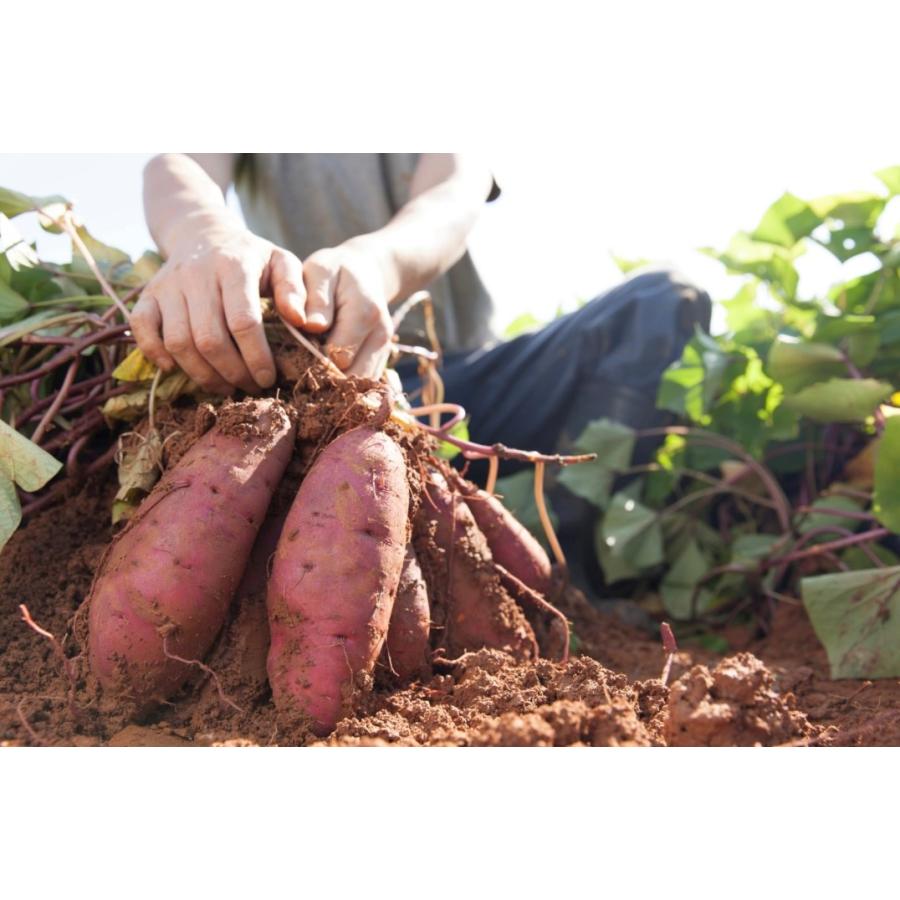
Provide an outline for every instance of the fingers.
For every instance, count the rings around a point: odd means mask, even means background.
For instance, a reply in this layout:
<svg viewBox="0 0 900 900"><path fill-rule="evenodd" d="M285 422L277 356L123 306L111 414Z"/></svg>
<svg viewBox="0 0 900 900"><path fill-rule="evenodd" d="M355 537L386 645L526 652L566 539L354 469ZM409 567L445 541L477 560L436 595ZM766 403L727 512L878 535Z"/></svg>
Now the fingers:
<svg viewBox="0 0 900 900"><path fill-rule="evenodd" d="M378 325L364 341L352 364L348 370L349 374L358 375L376 380L380 378L387 364L391 350L391 343L389 334Z"/></svg>
<svg viewBox="0 0 900 900"><path fill-rule="evenodd" d="M227 383L238 387L248 393L258 393L259 386L250 373L228 330L221 302L187 304L190 327L194 345L198 353L218 374ZM211 285L208 291L218 293L218 285Z"/></svg>
<svg viewBox="0 0 900 900"><path fill-rule="evenodd" d="M225 322L252 377L261 388L269 388L275 383L276 374L274 361L264 332L259 291L260 273L254 273L242 264L235 264L227 269L220 279Z"/></svg>
<svg viewBox="0 0 900 900"><path fill-rule="evenodd" d="M168 372L175 368L175 361L165 348L161 335L162 318L157 300L148 289L143 292L132 310L129 323L136 342L146 358L163 371Z"/></svg>
<svg viewBox="0 0 900 900"><path fill-rule="evenodd" d="M281 316L296 327L305 327L307 319L305 311L306 301L306 291L303 275L303 265L294 254L277 247L272 254L270 262L270 286L277 310Z"/></svg>
<svg viewBox="0 0 900 900"><path fill-rule="evenodd" d="M329 253L320 251L309 257L303 266L303 276L306 292L306 319L305 330L314 333L326 332L331 326L335 316L335 292L340 268Z"/></svg>
<svg viewBox="0 0 900 900"><path fill-rule="evenodd" d="M186 300L180 293L171 292L162 296L159 301L162 318L163 340L165 349L187 375L204 389L211 392L227 394L232 393L232 388L198 351L194 343Z"/></svg>
<svg viewBox="0 0 900 900"><path fill-rule="evenodd" d="M380 307L374 302L352 288L348 288L342 295L336 323L326 345L330 357L338 367L353 374L364 374L369 375L377 369L379 364L379 355L389 350L392 327L387 310Z"/></svg>

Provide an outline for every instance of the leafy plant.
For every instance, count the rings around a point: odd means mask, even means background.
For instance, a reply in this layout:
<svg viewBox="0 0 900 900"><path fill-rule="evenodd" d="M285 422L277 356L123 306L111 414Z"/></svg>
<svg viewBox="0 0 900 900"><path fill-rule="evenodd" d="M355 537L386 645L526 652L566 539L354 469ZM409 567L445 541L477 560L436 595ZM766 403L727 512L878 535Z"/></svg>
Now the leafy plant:
<svg viewBox="0 0 900 900"><path fill-rule="evenodd" d="M652 609L658 602L689 636L738 617L765 619L775 604L801 593L817 633L828 652L834 677L900 677L898 647L900 494L900 393L900 235L885 234L879 224L888 201L900 192L899 166L877 172L886 189L883 193L853 192L807 200L788 193L771 204L754 230L737 234L725 250L703 249L744 280L734 297L723 301L728 329L719 336L698 332L662 379L656 405L679 416L682 424L639 434L609 422L592 422L578 440L579 450L599 453L596 462L562 473L557 481L598 508L594 547L606 582L619 594L624 590ZM825 248L841 263L869 253L873 271L838 282L824 297L801 297L796 262L812 242ZM634 439L652 434L661 438L650 465L630 467Z"/></svg>
<svg viewBox="0 0 900 900"><path fill-rule="evenodd" d="M65 466L71 479L82 477L110 462L116 449L105 432L107 420L136 418L146 409L155 368L145 363L141 372L127 370L121 366L131 343L127 322L128 308L162 262L156 254L146 253L135 262L126 253L96 240L76 217L70 204L62 196L34 197L0 187L0 451L0 550L24 516L42 507L53 495L54 487L39 497L32 496ZM39 259L36 248L24 240L14 219L32 214L45 230L68 234L72 247L71 262L61 265ZM159 385L161 399L189 389L185 375L176 372Z"/></svg>

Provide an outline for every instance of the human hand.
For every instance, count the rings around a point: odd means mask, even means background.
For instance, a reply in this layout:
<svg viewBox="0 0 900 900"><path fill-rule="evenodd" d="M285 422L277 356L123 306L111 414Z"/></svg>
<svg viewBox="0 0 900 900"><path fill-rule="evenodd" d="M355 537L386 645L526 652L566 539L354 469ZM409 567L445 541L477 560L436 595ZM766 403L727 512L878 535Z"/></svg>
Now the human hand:
<svg viewBox="0 0 900 900"><path fill-rule="evenodd" d="M302 317L304 292L302 263L295 255L255 235L230 219L212 217L195 226L174 243L174 250L156 276L146 286L132 312L130 323L136 342L147 357L164 371L171 371L177 365L203 388L211 392L230 393L236 386L251 394L275 384L275 367L262 324L260 292L273 296L279 309Z"/></svg>
<svg viewBox="0 0 900 900"><path fill-rule="evenodd" d="M306 296L303 312L299 311L286 294L275 295L276 307L285 319L308 332L322 333L332 329L326 341L327 354L339 368L351 374L377 378L382 374L390 352L393 329L388 308L389 292L378 245L364 237L353 239L338 246L317 251L303 262L303 278Z"/></svg>

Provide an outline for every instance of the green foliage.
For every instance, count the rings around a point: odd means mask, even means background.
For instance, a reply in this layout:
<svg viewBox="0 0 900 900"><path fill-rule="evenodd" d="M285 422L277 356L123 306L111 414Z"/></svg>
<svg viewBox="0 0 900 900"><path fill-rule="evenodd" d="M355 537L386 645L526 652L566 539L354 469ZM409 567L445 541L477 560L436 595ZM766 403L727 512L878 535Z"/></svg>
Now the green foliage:
<svg viewBox="0 0 900 900"><path fill-rule="evenodd" d="M0 419L0 551L18 526L21 519L21 509L15 486L19 486L23 491L34 492L43 487L62 467L62 463L21 435Z"/></svg>
<svg viewBox="0 0 900 900"><path fill-rule="evenodd" d="M108 313L114 301L106 295L74 238L71 262L61 264L40 260L35 248L23 239L15 217L32 214L46 231L75 231L119 297L147 282L161 266L160 256L147 252L134 263L127 254L94 238L75 218L67 200L57 195L36 197L0 187L0 374L8 375L14 362L17 374L41 370L41 354L53 344L40 347L41 342L60 338L83 339L96 332L97 314ZM21 416L27 410L34 412L35 400L51 398L60 390L62 376L55 365L36 377L33 383L18 384L0 392L0 549L21 521L21 508L17 489L34 493L60 470L62 463L29 440L42 416ZM134 393L110 398L102 411L113 419L117 409L136 417L145 411L150 390L148 384ZM103 361L95 346L87 346L75 361L74 384L102 373ZM74 429L84 412L74 411L71 415L63 408L43 430ZM187 376L176 372L160 383L157 399L186 388ZM141 487L133 473L125 475L132 494ZM105 355L114 361L124 351L119 347L108 348ZM10 424L23 421L18 432ZM31 337L31 346L22 340Z"/></svg>
<svg viewBox="0 0 900 900"><path fill-rule="evenodd" d="M605 506L609 498L609 492L617 471L628 467L632 456L635 439L633 430L610 420L602 419L590 423L575 442L574 453L594 453L598 456L594 461L564 468L557 477L557 483L565 485L572 492L599 507Z"/></svg>
<svg viewBox="0 0 900 900"><path fill-rule="evenodd" d="M714 337L698 331L662 378L656 405L681 421L661 442L649 467L610 499L614 476L630 468L624 452L637 436L606 422L593 423L582 436L584 447L601 455L593 466L567 472L559 480L600 508L595 531L596 551L607 585L629 580L629 590L679 622L699 617L710 626L743 610L768 608L763 602L800 591L837 677L900 677L900 559L881 543L873 514L890 531L900 533L900 416L884 405L900 400L900 238L879 231L879 220L889 198L900 193L900 165L876 173L889 193L852 192L807 199L786 192L765 211L754 231L738 233L724 250L704 249L731 272L748 276L732 298L723 301L727 332ZM824 297L802 297L795 262L813 241L843 262L867 251L880 263L874 271L836 283ZM874 466L861 483L841 484L843 465L873 439L879 440ZM831 574L838 563L851 571ZM891 568L872 569L874 559Z"/></svg>
<svg viewBox="0 0 900 900"><path fill-rule="evenodd" d="M534 471L530 467L512 475L497 479L496 491L502 498L505 505L516 517L547 549L547 543L534 498ZM545 496L545 501L553 528L558 528L558 518L553 510L549 497Z"/></svg>
<svg viewBox="0 0 900 900"><path fill-rule="evenodd" d="M886 421L884 432L879 442L874 473L874 510L883 524L895 532L900 532L900 416L892 416Z"/></svg>
<svg viewBox="0 0 900 900"><path fill-rule="evenodd" d="M817 635L827 650L832 678L895 678L900 672L900 567L868 569L824 575L803 579L802 586L803 601Z"/></svg>
<svg viewBox="0 0 900 900"><path fill-rule="evenodd" d="M878 405L889 398L895 392L890 383L871 379L831 378L825 381L812 384L785 400L785 404L788 408L817 422L862 422L873 415Z"/></svg>
<svg viewBox="0 0 900 900"><path fill-rule="evenodd" d="M460 453L460 448L449 442L442 440L437 450L437 455L442 458L450 461ZM449 435L463 441L469 441L468 417L459 422L449 430Z"/></svg>

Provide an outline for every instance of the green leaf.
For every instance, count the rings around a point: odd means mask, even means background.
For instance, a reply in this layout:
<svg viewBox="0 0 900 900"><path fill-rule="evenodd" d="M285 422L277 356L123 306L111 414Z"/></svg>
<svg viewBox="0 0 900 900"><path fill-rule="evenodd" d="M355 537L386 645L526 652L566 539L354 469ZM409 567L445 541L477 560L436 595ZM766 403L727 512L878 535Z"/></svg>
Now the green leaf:
<svg viewBox="0 0 900 900"><path fill-rule="evenodd" d="M888 399L894 391L890 383L871 379L832 378L826 381L810 385L792 396L784 398L784 406L817 422L861 422L873 414L878 405Z"/></svg>
<svg viewBox="0 0 900 900"><path fill-rule="evenodd" d="M133 267L130 257L123 250L104 244L93 237L84 226L78 226L77 231L85 246L104 275L111 281L121 282L126 279ZM73 245L71 269L74 273L86 276L92 275L91 270L81 252Z"/></svg>
<svg viewBox="0 0 900 900"><path fill-rule="evenodd" d="M738 372L731 369L746 366L746 357L739 353L735 353L719 339L698 331L690 342L686 345L681 358L666 369L661 380L657 396L657 407L689 417L692 421L703 424L707 421L707 413L714 399L722 388Z"/></svg>
<svg viewBox="0 0 900 900"><path fill-rule="evenodd" d="M21 523L21 508L14 484L6 475L0 472L0 552Z"/></svg>
<svg viewBox="0 0 900 900"><path fill-rule="evenodd" d="M33 492L44 486L62 468L63 464L0 419L0 472L27 492Z"/></svg>
<svg viewBox="0 0 900 900"><path fill-rule="evenodd" d="M546 539L534 499L534 472L531 466L519 472L497 480L496 491L502 498L504 504L523 525L547 548ZM550 519L554 529L558 528L558 518L553 509L550 499L545 493L545 501Z"/></svg>
<svg viewBox="0 0 900 900"><path fill-rule="evenodd" d="M23 316L30 308L28 302L17 292L5 282L0 281L0 325L5 325L14 322Z"/></svg>
<svg viewBox="0 0 900 900"><path fill-rule="evenodd" d="M873 193L859 191L819 198L809 203L816 215L831 222L840 223L839 228L871 228L875 226L884 208L887 198Z"/></svg>
<svg viewBox="0 0 900 900"><path fill-rule="evenodd" d="M871 679L900 677L900 566L823 575L803 579L801 583L803 602L818 638L826 648L833 679L850 678Z"/></svg>
<svg viewBox="0 0 900 900"><path fill-rule="evenodd" d="M771 377L781 382L787 391L795 391L831 376L846 373L847 369L841 350L828 344L811 342L803 342L788 336L780 335L771 346L766 364L766 370Z"/></svg>
<svg viewBox="0 0 900 900"><path fill-rule="evenodd" d="M664 560L662 532L657 514L621 491L612 497L599 532L600 544L612 555L620 558L638 570L648 569L660 564Z"/></svg>
<svg viewBox="0 0 900 900"><path fill-rule="evenodd" d="M768 208L756 229L751 236L753 240L776 244L789 248L793 247L800 239L807 236L822 222L822 218L816 214L807 202L790 193L786 193Z"/></svg>
<svg viewBox="0 0 900 900"><path fill-rule="evenodd" d="M900 416L890 416L886 419L884 431L879 440L874 470L874 511L883 525L895 532L900 532Z"/></svg>
<svg viewBox="0 0 900 900"><path fill-rule="evenodd" d="M693 616L692 601L697 584L700 580L711 568L710 562L695 540L689 540L674 561L660 585L660 593L667 612L676 619L686 620ZM702 589L698 594L696 607L698 611L708 607L711 596L708 590Z"/></svg>
<svg viewBox="0 0 900 900"><path fill-rule="evenodd" d="M616 471L624 469L630 465L635 441L634 431L626 426L608 419L591 421L574 443L574 453L597 453L597 459L590 462L564 467L557 477L557 482L564 485L573 493L601 507L606 504Z"/></svg>
<svg viewBox="0 0 900 900"><path fill-rule="evenodd" d="M818 528L833 527L853 530L859 526L859 519L852 516L844 516L823 512L817 510L832 510L836 513L843 512L860 512L865 504L848 496L841 494L834 494L817 498L810 507L810 511L801 515L795 516L794 524L799 534L803 535ZM840 535L836 533L822 535L816 540L821 541L833 540Z"/></svg>
<svg viewBox="0 0 900 900"><path fill-rule="evenodd" d="M735 339L743 343L770 339L777 330L778 315L756 302L759 291L759 283L755 278L744 283L731 299L722 301L720 305L726 310L726 326Z"/></svg>
<svg viewBox="0 0 900 900"><path fill-rule="evenodd" d="M38 207L44 208L53 215L60 215L64 211L69 202L59 195L37 196L31 196L12 190L0 188L0 212L10 217L14 217L20 214L34 210Z"/></svg>
<svg viewBox="0 0 900 900"><path fill-rule="evenodd" d="M900 194L900 166L893 166L876 171L875 174L885 185L892 195Z"/></svg>
<svg viewBox="0 0 900 900"><path fill-rule="evenodd" d="M540 319L530 312L526 312L518 316L507 325L503 332L503 337L508 340L517 337L522 334L532 331L540 327L543 323Z"/></svg>
<svg viewBox="0 0 900 900"><path fill-rule="evenodd" d="M447 441L441 441L436 452L437 456L446 460L452 460L461 452L460 448ZM468 418L465 418L450 429L449 435L464 441L469 441ZM129 361L127 357L120 368L120 369ZM145 365L150 366L154 365L145 360ZM117 370L112 374L116 375ZM117 377L122 378L119 374Z"/></svg>
<svg viewBox="0 0 900 900"><path fill-rule="evenodd" d="M651 265L651 261L643 258L635 259L629 259L619 256L612 252L610 255L622 274L627 275L634 271Z"/></svg>
<svg viewBox="0 0 900 900"><path fill-rule="evenodd" d="M798 244L790 249L773 244L755 241L745 233L739 232L732 240L727 249L721 252L708 248L700 248L702 252L720 261L731 272L751 274L775 287L784 298L791 299L795 297L798 280L798 275L794 266L794 261L803 251L802 245Z"/></svg>
<svg viewBox="0 0 900 900"><path fill-rule="evenodd" d="M741 535L735 539L731 547L731 563L754 563L768 555L774 546L781 538L775 535L750 533Z"/></svg>
<svg viewBox="0 0 900 900"><path fill-rule="evenodd" d="M847 353L852 363L858 367L867 367L875 360L881 343L880 335L876 332L852 334L847 339Z"/></svg>
<svg viewBox="0 0 900 900"><path fill-rule="evenodd" d="M838 259L843 262L864 252L880 252L884 250L884 246L878 239L870 227L854 227L852 228L839 228L828 231L827 240L818 241Z"/></svg>
<svg viewBox="0 0 900 900"><path fill-rule="evenodd" d="M815 330L812 336L812 341L826 343L833 343L846 337L876 333L876 326L880 327L883 324L872 315L857 315L848 313L840 316L822 314L817 318Z"/></svg>

